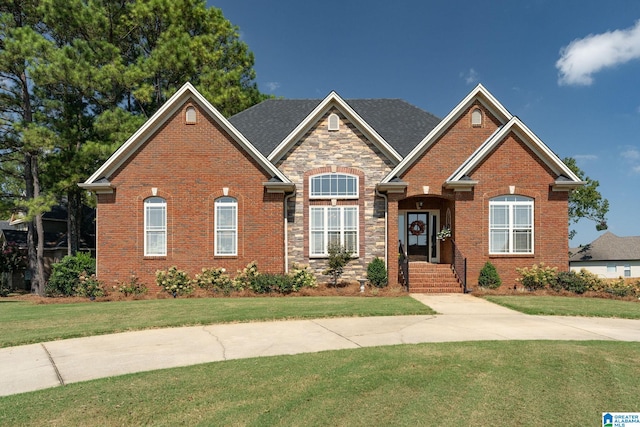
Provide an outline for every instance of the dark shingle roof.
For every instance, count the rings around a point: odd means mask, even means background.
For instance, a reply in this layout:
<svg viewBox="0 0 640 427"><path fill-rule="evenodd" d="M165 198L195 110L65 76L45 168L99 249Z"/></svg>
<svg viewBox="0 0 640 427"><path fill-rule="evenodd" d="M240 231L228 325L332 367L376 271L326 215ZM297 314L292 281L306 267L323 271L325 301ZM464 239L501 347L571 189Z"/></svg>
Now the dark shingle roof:
<svg viewBox="0 0 640 427"><path fill-rule="evenodd" d="M607 232L588 245L570 250L571 254L570 259L571 262L589 261L640 260L640 236L620 237L610 232Z"/></svg>
<svg viewBox="0 0 640 427"><path fill-rule="evenodd" d="M440 121L440 119L400 99L354 99L345 101L403 157L407 155ZM297 125L301 123L322 100L318 99L295 100L269 99L233 116L229 120L263 155L268 156L277 146Z"/></svg>

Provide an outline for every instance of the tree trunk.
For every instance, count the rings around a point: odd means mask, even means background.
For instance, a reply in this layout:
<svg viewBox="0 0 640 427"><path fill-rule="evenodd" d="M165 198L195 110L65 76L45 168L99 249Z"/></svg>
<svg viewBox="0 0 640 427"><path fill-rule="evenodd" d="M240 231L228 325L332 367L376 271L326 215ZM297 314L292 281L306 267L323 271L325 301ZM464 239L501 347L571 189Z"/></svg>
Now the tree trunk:
<svg viewBox="0 0 640 427"><path fill-rule="evenodd" d="M31 284L31 293L38 293L38 285L36 282L35 273L37 269L37 253L36 249L38 238L36 234L35 221L30 219L27 223L27 242L28 266L27 271L28 271ZM25 194L27 200L33 199L33 178L31 170L31 153L25 153L24 170L24 175L26 191Z"/></svg>
<svg viewBox="0 0 640 427"><path fill-rule="evenodd" d="M80 191L74 189L67 192L67 228L68 250L68 255L74 256L79 251L80 244L82 217L82 195Z"/></svg>
<svg viewBox="0 0 640 427"><path fill-rule="evenodd" d="M41 211L35 215L35 222L36 234L38 237L36 251L36 262L35 279L37 286L37 294L44 297L45 291L44 262L44 231ZM34 198L38 198L40 195L40 189L38 159L37 155L33 155L31 159L31 169L33 181L33 190Z"/></svg>

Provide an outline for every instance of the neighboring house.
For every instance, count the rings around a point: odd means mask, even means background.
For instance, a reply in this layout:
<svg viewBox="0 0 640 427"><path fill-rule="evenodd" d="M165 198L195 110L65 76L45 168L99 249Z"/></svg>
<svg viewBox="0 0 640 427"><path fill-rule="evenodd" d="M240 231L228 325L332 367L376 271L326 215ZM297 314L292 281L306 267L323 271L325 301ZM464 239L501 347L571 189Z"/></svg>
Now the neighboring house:
<svg viewBox="0 0 640 427"><path fill-rule="evenodd" d="M574 248L570 250L571 254L569 260L570 270L578 272L583 269L604 278L617 278L621 277L628 278L633 277L635 278L640 277L640 236L620 237L610 232L606 232L591 243L578 248Z"/></svg>
<svg viewBox="0 0 640 427"><path fill-rule="evenodd" d="M345 246L357 257L348 266L343 277L350 280L366 278L366 266L375 256L385 260L391 284L407 279L399 272L399 242L411 260L409 278L412 290L426 290L425 269L441 267L451 276L451 265L456 264L459 278L473 286L485 261L493 262L505 284L514 284L517 268L542 263L568 269L568 192L584 184L560 159L516 117L512 115L480 84L442 120L403 101L391 99L344 99L334 92L319 100L267 100L226 120L192 85L186 84L101 166L81 187L97 193L97 276L108 284L125 280L133 273L149 284L154 283L155 271L175 265L193 275L205 267L223 267L232 272L255 260L263 272L286 272L295 264L309 264L320 278L326 266L327 246L334 241ZM436 234L446 227L451 230L451 238L439 241Z"/></svg>
<svg viewBox="0 0 640 427"><path fill-rule="evenodd" d="M68 254L67 225L67 208L61 205L57 205L43 215L45 276L46 281L50 275L52 265ZM9 244L13 245L26 253L27 249L27 225L22 214L17 213L12 215L9 221L0 221L0 248L4 248ZM95 209L83 206L83 219L80 243L80 250L95 253ZM10 279L11 288L30 291L31 287L30 281L32 273L25 269L13 272Z"/></svg>

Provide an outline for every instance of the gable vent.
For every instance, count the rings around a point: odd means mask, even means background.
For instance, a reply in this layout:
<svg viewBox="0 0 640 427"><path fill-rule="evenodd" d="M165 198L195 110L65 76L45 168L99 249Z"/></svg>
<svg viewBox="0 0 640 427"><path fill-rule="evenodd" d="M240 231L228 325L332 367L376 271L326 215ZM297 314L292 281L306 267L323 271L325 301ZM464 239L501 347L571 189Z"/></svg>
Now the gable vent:
<svg viewBox="0 0 640 427"><path fill-rule="evenodd" d="M331 131L338 131L339 129L339 118L337 114L333 113L329 115L328 120L328 130Z"/></svg>

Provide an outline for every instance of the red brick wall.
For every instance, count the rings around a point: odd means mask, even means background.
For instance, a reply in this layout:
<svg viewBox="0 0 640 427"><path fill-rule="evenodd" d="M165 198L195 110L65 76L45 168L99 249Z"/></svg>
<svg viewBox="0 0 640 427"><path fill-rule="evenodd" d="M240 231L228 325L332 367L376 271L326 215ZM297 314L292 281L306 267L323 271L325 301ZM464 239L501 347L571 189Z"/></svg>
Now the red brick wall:
<svg viewBox="0 0 640 427"><path fill-rule="evenodd" d="M470 286L476 286L480 270L486 261L490 261L496 266L504 286L513 286L517 277L516 267L529 267L535 263L543 262L548 265L557 267L561 270L568 270L568 192L551 192L550 185L556 177L521 140L511 133L486 160L470 173L472 179L480 182L472 192L454 192L443 188L444 181L497 129L500 124L481 104L475 104L466 111L436 143L432 145L414 165L401 177L408 185L406 197L423 194L423 186L429 186L429 196L438 195L455 200L455 206L451 207L454 240L468 260L467 279ZM515 194L534 198L534 255L489 255L488 209L489 199L501 195L508 195L511 184L515 186ZM471 126L471 111L478 107L482 108L483 116L482 126ZM450 249L449 245L442 245L441 254L446 255ZM441 262L448 262L447 257L441 256ZM441 225L444 220L444 212L441 212ZM393 228L397 222L389 222ZM389 247L390 253L395 249Z"/></svg>
<svg viewBox="0 0 640 427"><path fill-rule="evenodd" d="M547 265L557 267L561 271L568 271L568 192L551 192L550 185L556 177L513 132L495 150L471 175L473 179L480 182L471 193L457 193L456 206L455 239L464 255L468 258L468 267L467 278L470 285L477 285L480 270L486 261L493 263L496 267L504 286L514 286L519 275L516 271L517 267L528 267L542 262ZM511 185L515 186L514 194L534 198L534 253L530 255L489 255L488 211L490 198L509 194Z"/></svg>
<svg viewBox="0 0 640 427"><path fill-rule="evenodd" d="M261 272L283 272L284 211L282 194L267 194L262 183L272 177L260 166L212 120L198 108L196 124L185 124L184 113L187 103L157 132L109 179L115 188L115 194L98 196L97 220L98 224L97 261L98 278L110 286L135 274L145 284L155 286L155 271L175 265L193 275L205 267L223 267L233 273L255 259ZM228 195L238 200L238 255L231 257L214 256L214 199L223 196L223 188L228 188ZM144 226L143 205L145 199L152 196L152 188L157 188L157 195L167 200L167 255L163 257L144 257Z"/></svg>

